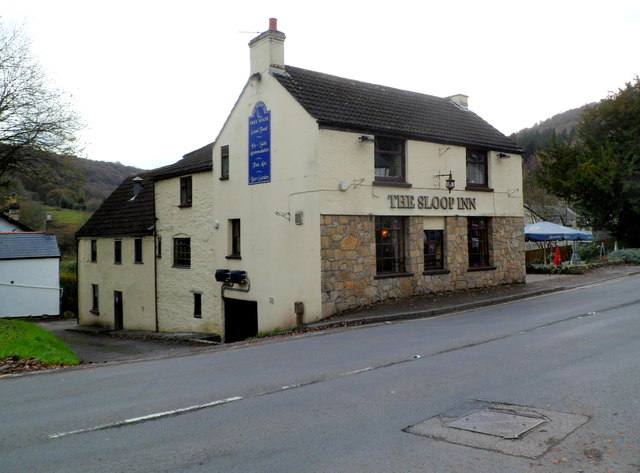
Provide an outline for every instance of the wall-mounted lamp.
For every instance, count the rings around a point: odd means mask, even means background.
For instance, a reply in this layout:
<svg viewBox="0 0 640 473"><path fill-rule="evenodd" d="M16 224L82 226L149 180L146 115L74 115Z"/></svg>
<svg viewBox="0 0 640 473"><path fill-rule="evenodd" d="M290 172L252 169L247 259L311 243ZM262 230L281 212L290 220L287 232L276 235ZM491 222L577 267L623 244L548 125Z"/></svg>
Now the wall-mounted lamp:
<svg viewBox="0 0 640 473"><path fill-rule="evenodd" d="M374 136L368 135L363 135L358 138L358 140L361 142L374 142L375 140Z"/></svg>
<svg viewBox="0 0 640 473"><path fill-rule="evenodd" d="M508 154L501 152L497 154L498 158L509 158L512 157Z"/></svg>
<svg viewBox="0 0 640 473"><path fill-rule="evenodd" d="M450 193L455 187L455 181L452 177L452 173L451 171L447 174L441 174L434 176L437 177L447 177L446 183L445 185L449 192Z"/></svg>

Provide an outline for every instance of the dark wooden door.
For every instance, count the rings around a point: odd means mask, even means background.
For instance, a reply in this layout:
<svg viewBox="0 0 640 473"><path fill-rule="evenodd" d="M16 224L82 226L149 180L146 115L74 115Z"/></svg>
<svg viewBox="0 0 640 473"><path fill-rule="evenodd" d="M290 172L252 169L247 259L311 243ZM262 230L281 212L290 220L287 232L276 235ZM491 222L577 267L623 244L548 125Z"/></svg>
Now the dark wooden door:
<svg viewBox="0 0 640 473"><path fill-rule="evenodd" d="M114 330L123 330L123 297L121 291L114 291Z"/></svg>

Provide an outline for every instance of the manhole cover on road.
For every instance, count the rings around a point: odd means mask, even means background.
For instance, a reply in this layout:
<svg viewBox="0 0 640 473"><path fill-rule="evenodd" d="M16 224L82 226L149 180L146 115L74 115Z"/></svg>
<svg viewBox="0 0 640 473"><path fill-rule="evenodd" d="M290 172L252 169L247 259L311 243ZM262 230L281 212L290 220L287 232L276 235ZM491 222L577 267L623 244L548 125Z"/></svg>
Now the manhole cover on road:
<svg viewBox="0 0 640 473"><path fill-rule="evenodd" d="M439 441L497 452L509 455L534 459L542 456L553 446L557 444L589 420L587 416L532 407L485 401L472 400L460 405L456 406L443 413L406 428L405 432Z"/></svg>
<svg viewBox="0 0 640 473"><path fill-rule="evenodd" d="M517 439L525 433L541 424L546 422L547 418L526 416L490 409L483 409L442 424L445 426L452 428L501 437L505 439Z"/></svg>

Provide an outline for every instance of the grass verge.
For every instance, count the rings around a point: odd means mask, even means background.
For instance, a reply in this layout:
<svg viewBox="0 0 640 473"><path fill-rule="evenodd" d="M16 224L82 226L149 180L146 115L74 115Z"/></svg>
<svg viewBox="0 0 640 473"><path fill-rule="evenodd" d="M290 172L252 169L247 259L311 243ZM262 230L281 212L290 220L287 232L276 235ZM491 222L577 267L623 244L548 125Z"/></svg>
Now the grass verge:
<svg viewBox="0 0 640 473"><path fill-rule="evenodd" d="M33 323L19 320L0 319L0 359L15 357L19 359L34 359L48 365L79 365L79 357L60 340L50 333Z"/></svg>

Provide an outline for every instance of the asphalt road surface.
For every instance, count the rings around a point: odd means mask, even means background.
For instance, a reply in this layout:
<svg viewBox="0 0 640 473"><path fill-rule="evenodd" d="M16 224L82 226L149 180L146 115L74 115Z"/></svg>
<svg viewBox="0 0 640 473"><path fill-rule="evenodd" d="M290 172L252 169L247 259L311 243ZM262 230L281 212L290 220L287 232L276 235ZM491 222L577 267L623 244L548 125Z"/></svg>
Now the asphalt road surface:
<svg viewBox="0 0 640 473"><path fill-rule="evenodd" d="M636 473L640 471L640 278L633 278L528 300L432 319L347 329L174 358L82 368L0 379L0 472L466 472L595 472ZM517 415L524 408L547 420L517 439L505 440L491 433L475 433L442 426L443 422L478 411L498 413L491 406L515 405L510 414Z"/></svg>

